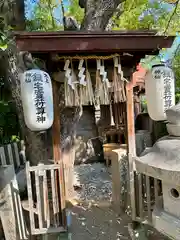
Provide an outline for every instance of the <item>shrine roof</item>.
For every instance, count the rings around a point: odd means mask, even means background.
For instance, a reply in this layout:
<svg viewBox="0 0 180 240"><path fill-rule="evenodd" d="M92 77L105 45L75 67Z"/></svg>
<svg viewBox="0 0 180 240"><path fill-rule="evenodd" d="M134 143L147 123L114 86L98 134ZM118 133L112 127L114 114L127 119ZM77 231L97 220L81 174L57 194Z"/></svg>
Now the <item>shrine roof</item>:
<svg viewBox="0 0 180 240"><path fill-rule="evenodd" d="M32 53L49 53L72 54L77 54L82 53L86 54L94 52L95 53L120 53L125 52L135 54L139 53L140 55L153 54L157 54L160 48L170 48L174 40L175 36L161 36L157 35L155 31L116 31L94 32L89 32L75 31L71 32L65 31L60 31L58 32L15 32L16 43L20 51L28 51Z"/></svg>

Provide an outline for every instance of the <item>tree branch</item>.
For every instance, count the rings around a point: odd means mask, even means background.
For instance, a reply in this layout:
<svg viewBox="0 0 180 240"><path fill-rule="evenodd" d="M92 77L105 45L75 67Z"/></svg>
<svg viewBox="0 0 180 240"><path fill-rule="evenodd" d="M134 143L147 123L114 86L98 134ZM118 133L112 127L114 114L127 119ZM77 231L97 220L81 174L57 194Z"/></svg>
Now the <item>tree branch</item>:
<svg viewBox="0 0 180 240"><path fill-rule="evenodd" d="M166 34L169 28L171 21L173 17L176 13L178 6L178 5L180 1L180 0L178 0L175 5L175 7L172 14L171 15L168 22L164 32L164 36Z"/></svg>
<svg viewBox="0 0 180 240"><path fill-rule="evenodd" d="M64 30L66 29L65 14L64 4L63 0L60 0L61 8L63 18L63 22Z"/></svg>
<svg viewBox="0 0 180 240"><path fill-rule="evenodd" d="M48 7L50 11L51 19L53 29L55 29L55 23L53 13L53 8L52 8L50 0L48 0Z"/></svg>

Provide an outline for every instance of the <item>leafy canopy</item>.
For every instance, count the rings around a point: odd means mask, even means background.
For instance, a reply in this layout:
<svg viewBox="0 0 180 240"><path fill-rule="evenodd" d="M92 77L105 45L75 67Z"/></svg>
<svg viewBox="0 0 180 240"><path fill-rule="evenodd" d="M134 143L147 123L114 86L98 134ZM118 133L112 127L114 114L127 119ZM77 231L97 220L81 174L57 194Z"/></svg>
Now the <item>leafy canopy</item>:
<svg viewBox="0 0 180 240"><path fill-rule="evenodd" d="M114 30L119 30L150 29L158 31L160 33L175 34L180 24L180 20L179 16L180 12L180 8L179 3L175 13L171 19L171 16L174 10L175 6L174 4L168 4L164 1L160 0L126 0L123 4L119 5L110 21L111 29ZM79 7L79 0L70 0L66 1L60 0L38 0L38 4L37 2L32 10L33 13L31 17L27 22L28 30L44 31L61 30L63 29L63 22L62 5L66 7L65 16L72 16L76 19L79 24L81 24L84 17L84 10Z"/></svg>

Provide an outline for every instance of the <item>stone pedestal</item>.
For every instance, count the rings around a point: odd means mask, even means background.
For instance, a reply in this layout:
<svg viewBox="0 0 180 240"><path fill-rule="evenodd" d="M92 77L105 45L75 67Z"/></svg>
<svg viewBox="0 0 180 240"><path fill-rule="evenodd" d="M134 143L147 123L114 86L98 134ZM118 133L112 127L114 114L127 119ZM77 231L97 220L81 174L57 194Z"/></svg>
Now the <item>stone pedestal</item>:
<svg viewBox="0 0 180 240"><path fill-rule="evenodd" d="M111 158L112 149L113 150L118 149L120 146L120 144L114 143L106 143L108 144L104 144L103 147L104 157L106 161L106 165L108 168L109 164L109 161L111 161L110 157Z"/></svg>
<svg viewBox="0 0 180 240"><path fill-rule="evenodd" d="M162 209L154 209L152 216L153 226L160 232L172 239L180 240L180 230L179 232L180 226L180 219L173 216L168 213Z"/></svg>
<svg viewBox="0 0 180 240"><path fill-rule="evenodd" d="M112 143L110 144L105 144L103 145L104 151L104 156L106 160L106 162L111 161L112 175L112 200L113 206L115 210L118 214L120 214L122 209L125 208L125 201L124 197L126 194L124 193L125 189L126 176L123 175L128 172L127 171L126 166L128 160L127 159L127 145L123 144L122 145L118 144L114 144Z"/></svg>
<svg viewBox="0 0 180 240"><path fill-rule="evenodd" d="M112 200L114 208L118 214L120 214L123 207L124 209L124 202L123 195L124 188L123 190L125 178L123 180L122 174L124 162L122 161L127 161L127 157L126 159L127 153L127 147L125 144L118 149L112 151L111 155L112 173Z"/></svg>
<svg viewBox="0 0 180 240"><path fill-rule="evenodd" d="M173 184L170 184L163 182L162 183L163 197L163 201L164 209L165 211L180 219L180 186L177 186Z"/></svg>

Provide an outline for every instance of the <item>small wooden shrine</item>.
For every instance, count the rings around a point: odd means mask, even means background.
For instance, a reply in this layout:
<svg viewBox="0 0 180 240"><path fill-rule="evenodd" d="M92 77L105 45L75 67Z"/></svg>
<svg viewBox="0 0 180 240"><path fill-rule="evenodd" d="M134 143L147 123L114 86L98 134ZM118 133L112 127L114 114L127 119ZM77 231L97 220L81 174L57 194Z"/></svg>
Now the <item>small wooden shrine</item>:
<svg viewBox="0 0 180 240"><path fill-rule="evenodd" d="M126 116L126 101L127 99L125 87L127 82L130 81L132 73L135 69L141 58L148 54L157 54L159 49L165 47L170 47L174 37L167 37L157 36L154 31L126 31L118 32L98 32L93 33L81 32L50 32L46 33L34 32L29 33L25 32L16 33L16 41L19 49L23 51L28 51L32 53L34 57L38 57L45 61L49 71L56 81L60 82L60 84L64 84L65 103L66 107L83 106L95 108L96 125L98 134L88 137L91 138L96 138L100 136L104 138L104 141L124 143L126 138L125 134ZM117 136L117 130L122 131L122 135ZM106 135L107 139L104 137Z"/></svg>
<svg viewBox="0 0 180 240"><path fill-rule="evenodd" d="M159 36L153 31L126 31L118 32L50 32L46 33L36 32L16 32L16 42L20 51L29 51L34 57L42 59L46 63L47 69L53 80L54 104L54 121L52 131L54 161L69 167L74 161L71 156L64 158L63 152L61 152L60 131L60 126L59 95L59 87L62 83L64 87L64 96L66 108L79 107L91 108L95 122L94 126L96 134L90 137L86 135L88 131L81 133L88 138L85 140L102 138L104 143L108 143L127 144L129 156L129 172L133 171L133 158L136 154L135 146L134 113L133 87L132 74L140 60L147 55L153 55L157 54L160 48L170 48L175 37L169 37ZM131 199L132 209L134 202L134 179L130 179ZM84 121L81 128L86 128L90 121ZM69 177L65 182L67 190L69 183ZM92 134L93 127L89 130ZM69 175L73 174L70 171Z"/></svg>

